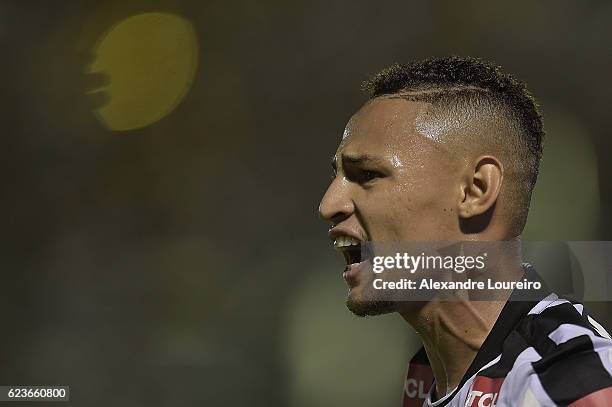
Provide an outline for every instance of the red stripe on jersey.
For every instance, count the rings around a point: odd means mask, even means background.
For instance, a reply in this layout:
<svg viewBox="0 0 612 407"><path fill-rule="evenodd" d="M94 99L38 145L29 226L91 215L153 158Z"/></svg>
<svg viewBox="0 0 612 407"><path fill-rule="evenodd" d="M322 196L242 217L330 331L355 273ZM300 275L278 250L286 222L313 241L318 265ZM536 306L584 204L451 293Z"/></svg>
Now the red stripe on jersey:
<svg viewBox="0 0 612 407"><path fill-rule="evenodd" d="M473 383L465 404L466 407L491 407L495 406L499 395L499 391L505 378L497 378L493 379L485 376L476 376Z"/></svg>
<svg viewBox="0 0 612 407"><path fill-rule="evenodd" d="M432 370L429 365L410 363L404 385L403 404L402 402L403 407L421 407L428 395L429 391L434 379Z"/></svg>

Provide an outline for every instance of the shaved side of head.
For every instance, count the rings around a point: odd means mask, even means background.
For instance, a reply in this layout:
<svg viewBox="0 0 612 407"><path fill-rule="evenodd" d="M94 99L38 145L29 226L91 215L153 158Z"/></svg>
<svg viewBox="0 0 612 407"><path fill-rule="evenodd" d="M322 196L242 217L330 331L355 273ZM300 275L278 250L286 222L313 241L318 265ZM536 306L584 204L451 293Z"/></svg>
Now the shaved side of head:
<svg viewBox="0 0 612 407"><path fill-rule="evenodd" d="M424 136L442 144L459 160L470 160L482 155L491 154L501 160L506 174L500 195L504 203L504 215L507 220L510 238L521 234L526 222L532 193L537 178L542 152L543 127L537 105L523 83L504 73L497 66L472 58L451 57L421 61L406 65L394 65L381 71L363 86L372 98L399 98L425 104L417 119L416 130Z"/></svg>

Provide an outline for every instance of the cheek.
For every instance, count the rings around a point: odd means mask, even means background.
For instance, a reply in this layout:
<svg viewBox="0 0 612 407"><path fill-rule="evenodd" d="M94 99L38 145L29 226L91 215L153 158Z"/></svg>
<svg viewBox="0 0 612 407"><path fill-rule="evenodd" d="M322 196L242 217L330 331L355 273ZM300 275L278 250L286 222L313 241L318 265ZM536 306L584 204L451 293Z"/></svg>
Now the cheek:
<svg viewBox="0 0 612 407"><path fill-rule="evenodd" d="M400 241L406 239L406 232L410 232L410 230L414 224L415 213L418 206L409 195L395 189L389 189L385 193L378 196L366 205L362 205L364 217L364 224L366 225L370 238L377 241Z"/></svg>
<svg viewBox="0 0 612 407"><path fill-rule="evenodd" d="M392 191L398 201L404 201L406 208L414 212L420 212L432 210L435 211L442 210L450 205L456 204L456 179L450 174L448 170L433 170L426 167L420 167L412 173L404 173L401 179L398 179L397 185Z"/></svg>
<svg viewBox="0 0 612 407"><path fill-rule="evenodd" d="M380 226L387 239L396 241L405 240L441 240L448 236L450 231L454 230L456 225L456 215L454 205L454 196L451 186L447 183L441 182L437 184L414 181L405 183L400 187L390 190L385 199L388 203L386 211L381 214Z"/></svg>

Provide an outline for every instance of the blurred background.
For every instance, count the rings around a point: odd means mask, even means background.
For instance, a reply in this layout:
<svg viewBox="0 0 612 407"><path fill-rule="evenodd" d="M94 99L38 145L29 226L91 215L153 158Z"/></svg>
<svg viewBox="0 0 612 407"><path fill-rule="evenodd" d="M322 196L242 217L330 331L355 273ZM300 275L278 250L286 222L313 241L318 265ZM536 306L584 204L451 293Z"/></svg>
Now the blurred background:
<svg viewBox="0 0 612 407"><path fill-rule="evenodd" d="M451 54L489 58L526 81L542 105L547 133L543 166L525 238L537 240L612 240L612 167L609 117L612 3L604 1L522 1L507 3L476 1L220 1L170 0L4 1L0 4L2 171L4 180L0 205L3 215L0 384L69 384L73 406L399 406L406 363L418 345L411 329L395 316L359 320L344 308L343 258L332 250L326 237L327 225L317 219L317 205L330 179L329 162L348 118L365 100L359 89L361 81L390 63ZM610 327L610 304L598 301L590 306L603 325Z"/></svg>

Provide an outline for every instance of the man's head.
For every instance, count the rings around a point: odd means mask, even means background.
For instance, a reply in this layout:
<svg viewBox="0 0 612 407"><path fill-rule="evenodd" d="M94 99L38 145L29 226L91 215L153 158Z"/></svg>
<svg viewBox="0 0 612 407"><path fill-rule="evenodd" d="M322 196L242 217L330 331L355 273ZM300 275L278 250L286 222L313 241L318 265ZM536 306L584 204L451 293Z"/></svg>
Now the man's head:
<svg viewBox="0 0 612 407"><path fill-rule="evenodd" d="M334 178L320 204L320 215L333 224L329 235L345 255L348 265L344 275L351 288L347 305L357 314L373 314L393 311L394 304L368 301L364 276L359 273L361 259L355 247L345 247L352 241L415 241L511 240L519 237L525 224L532 190L537 177L543 133L541 117L533 99L523 84L493 65L476 59L454 57L427 60L404 65L394 65L381 71L364 85L371 98L349 120L336 153L333 158Z"/></svg>

